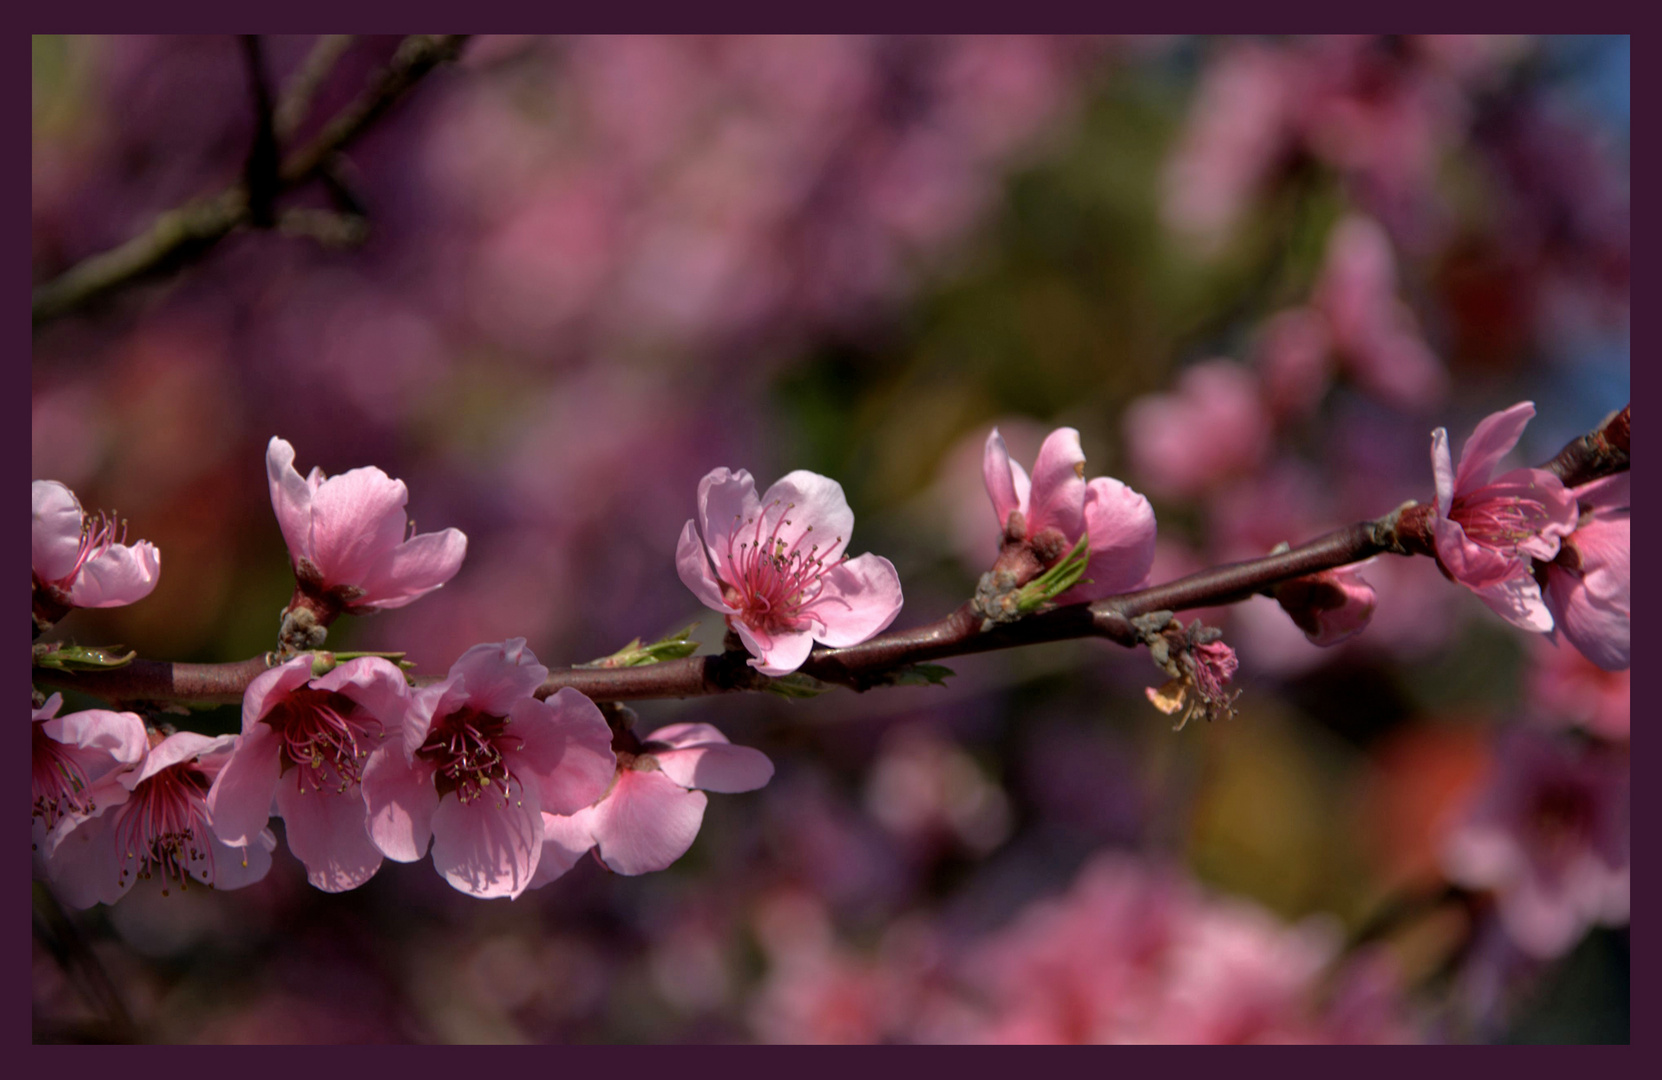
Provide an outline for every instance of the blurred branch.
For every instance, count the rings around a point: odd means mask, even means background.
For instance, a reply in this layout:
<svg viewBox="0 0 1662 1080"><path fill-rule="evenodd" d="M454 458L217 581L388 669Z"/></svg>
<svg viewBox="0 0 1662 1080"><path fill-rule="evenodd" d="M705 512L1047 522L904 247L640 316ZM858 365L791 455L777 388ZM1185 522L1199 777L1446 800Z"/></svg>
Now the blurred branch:
<svg viewBox="0 0 1662 1080"><path fill-rule="evenodd" d="M1059 607L984 629L982 617L969 602L942 619L915 629L885 633L858 645L841 648L816 647L798 671L809 678L862 691L900 682L915 665L952 657L1061 640L1096 637L1134 648L1143 640L1131 621L1141 616L1239 602L1278 583L1385 554L1435 556L1432 535L1435 507L1411 502L1382 517L1336 530L1292 549L1256 559L1210 568L1165 584L1092 602ZM673 659L638 667L578 667L553 670L538 691L540 697L569 686L598 701L679 698L768 689L775 682L749 666L747 653L732 649L719 654ZM34 680L42 685L79 690L116 702L153 701L238 702L249 682L269 665L265 656L230 664L180 664L138 660L118 669L81 672L34 668ZM1595 431L1572 442L1553 461L1590 455L1591 464L1575 466L1587 479L1626 469L1627 408Z"/></svg>
<svg viewBox="0 0 1662 1080"><path fill-rule="evenodd" d="M238 38L242 44L248 68L255 115L255 132L244 174L244 185L248 193L248 213L250 222L257 227L269 228L276 224L275 202L279 189L279 167L280 155L274 129L272 104L261 43L258 35L242 35Z"/></svg>
<svg viewBox="0 0 1662 1080"><path fill-rule="evenodd" d="M1605 420L1598 428L1572 441L1544 468L1558 476L1566 486L1575 487L1599 477L1625 471L1630 468L1630 445L1631 407L1630 403Z"/></svg>
<svg viewBox="0 0 1662 1080"><path fill-rule="evenodd" d="M321 35L290 81L276 110L274 118L276 137L285 144L294 136L305 119L313 97L337 62L354 40L354 35Z"/></svg>
<svg viewBox="0 0 1662 1080"><path fill-rule="evenodd" d="M247 180L217 195L163 213L149 230L112 250L90 257L34 290L32 298L32 321L36 326L134 282L173 270L199 257L234 230L256 219ZM367 90L331 119L316 137L284 159L277 173L277 194L287 192L311 180L436 66L457 56L468 35L416 35L404 39L389 64L378 73Z"/></svg>

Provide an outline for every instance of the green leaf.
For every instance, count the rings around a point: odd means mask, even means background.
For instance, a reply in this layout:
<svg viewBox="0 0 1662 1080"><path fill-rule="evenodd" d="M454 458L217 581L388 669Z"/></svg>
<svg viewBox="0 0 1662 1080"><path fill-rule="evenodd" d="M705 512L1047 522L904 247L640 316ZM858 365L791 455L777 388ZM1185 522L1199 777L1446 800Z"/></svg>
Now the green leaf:
<svg viewBox="0 0 1662 1080"><path fill-rule="evenodd" d="M762 689L788 698L812 698L832 688L830 685L800 672L769 679Z"/></svg>
<svg viewBox="0 0 1662 1080"><path fill-rule="evenodd" d="M665 660L683 658L693 655L700 645L690 637L699 624L693 623L648 645L643 645L638 637L613 654L578 666L586 668L612 668L651 665Z"/></svg>
<svg viewBox="0 0 1662 1080"><path fill-rule="evenodd" d="M1046 571L1023 586L1017 594L1017 609L1024 614L1036 611L1079 582L1089 561L1088 535L1083 534L1070 552Z"/></svg>
<svg viewBox="0 0 1662 1080"><path fill-rule="evenodd" d="M895 686L911 686L934 685L945 686L945 678L956 674L953 670L942 665L919 663L899 668L889 673L876 685Z"/></svg>
<svg viewBox="0 0 1662 1080"><path fill-rule="evenodd" d="M97 648L76 646L65 646L35 657L34 666L64 671L92 671L119 668L131 662L136 655L136 651L130 651L123 655L116 655L114 651L122 647Z"/></svg>

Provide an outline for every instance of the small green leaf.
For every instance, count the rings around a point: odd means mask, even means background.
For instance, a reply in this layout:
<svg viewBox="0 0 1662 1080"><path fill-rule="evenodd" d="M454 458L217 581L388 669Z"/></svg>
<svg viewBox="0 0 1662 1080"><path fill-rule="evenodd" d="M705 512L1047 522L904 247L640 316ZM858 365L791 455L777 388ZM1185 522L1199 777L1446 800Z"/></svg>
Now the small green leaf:
<svg viewBox="0 0 1662 1080"><path fill-rule="evenodd" d="M911 686L934 685L945 686L945 679L955 674L953 670L942 665L919 663L905 666L889 673L876 685L895 686Z"/></svg>
<svg viewBox="0 0 1662 1080"><path fill-rule="evenodd" d="M788 698L812 698L830 689L830 685L805 674L794 673L789 675L769 679L762 689Z"/></svg>
<svg viewBox="0 0 1662 1080"><path fill-rule="evenodd" d="M97 648L77 646L65 646L35 657L33 662L35 666L63 671L89 671L113 669L128 665L136 656L136 651L130 651L123 655L117 655L115 651L122 647Z"/></svg>
<svg viewBox="0 0 1662 1080"><path fill-rule="evenodd" d="M693 623L648 645L643 645L638 637L613 654L578 666L588 668L614 668L650 665L669 659L678 659L693 655L699 647L698 642L690 640L690 636L699 624Z"/></svg>
<svg viewBox="0 0 1662 1080"><path fill-rule="evenodd" d="M1082 534L1079 540L1067 555L1043 573L1023 586L1017 594L1017 609L1024 615L1040 609L1059 595L1079 582L1089 561L1088 535Z"/></svg>

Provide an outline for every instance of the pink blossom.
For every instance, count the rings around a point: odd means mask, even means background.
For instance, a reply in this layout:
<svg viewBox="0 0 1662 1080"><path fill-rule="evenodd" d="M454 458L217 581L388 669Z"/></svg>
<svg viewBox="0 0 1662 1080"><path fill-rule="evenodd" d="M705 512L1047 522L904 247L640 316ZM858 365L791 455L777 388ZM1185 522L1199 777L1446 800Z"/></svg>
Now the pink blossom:
<svg viewBox="0 0 1662 1080"><path fill-rule="evenodd" d="M1320 646L1336 645L1359 633L1371 619L1376 601L1374 589L1352 568L1338 568L1280 583L1274 587L1274 598L1311 641Z"/></svg>
<svg viewBox="0 0 1662 1080"><path fill-rule="evenodd" d="M1549 561L1558 554L1561 538L1574 530L1578 515L1575 498L1551 472L1529 468L1516 469L1490 480L1496 465L1516 444L1535 410L1532 402L1523 402L1483 419L1463 446L1458 471L1453 467L1446 429L1438 428L1433 432L1432 459L1437 494L1434 533L1438 561L1454 581L1466 586L1501 617L1523 629L1544 633L1554 628L1553 617L1531 572L1531 559Z"/></svg>
<svg viewBox="0 0 1662 1080"><path fill-rule="evenodd" d="M771 486L759 500L750 473L717 468L702 478L698 490L698 520L686 522L677 549L677 568L682 580L706 606L721 612L752 654L751 665L770 677L792 673L807 659L815 641L833 647L852 646L877 635L893 621L903 604L898 574L888 559L869 553L850 559L845 552L854 519L838 482L804 470L792 472Z"/></svg>
<svg viewBox="0 0 1662 1080"><path fill-rule="evenodd" d="M1554 958L1568 951L1591 925L1619 926L1628 922L1631 886L1630 766L1625 754L1594 746L1573 747L1565 741L1521 728L1508 733L1498 749L1498 773L1467 816L1445 840L1442 863L1451 880L1469 887L1495 890L1499 916L1509 935L1525 952L1540 958Z"/></svg>
<svg viewBox="0 0 1662 1080"><path fill-rule="evenodd" d="M206 799L214 778L228 759L234 736L211 738L188 731L157 739L138 767L121 771L92 789L99 808L88 818L63 817L47 839L48 871L63 900L77 908L119 901L139 879L160 875L165 896L172 881L185 890L190 879L220 890L237 889L261 880L269 869L276 840L265 830L240 847L226 845L214 832ZM125 791L125 798L113 798L116 786Z"/></svg>
<svg viewBox="0 0 1662 1080"><path fill-rule="evenodd" d="M219 838L239 847L265 827L273 807L284 820L288 847L307 867L310 882L319 889L336 893L362 885L379 869L383 857L368 835L361 783L367 758L391 732L401 732L411 696L401 670L384 659L369 656L349 661L312 680L312 655L304 654L256 677L244 695L242 732L206 798Z"/></svg>
<svg viewBox="0 0 1662 1080"><path fill-rule="evenodd" d="M716 727L701 723L678 723L652 731L635 751L618 750L616 772L604 794L592 804L574 812L543 813L544 853L531 885L538 887L561 876L592 847L608 868L625 876L663 870L682 856L697 836L708 799L702 792L735 793L759 789L768 783L774 771L771 761L757 749L732 745Z"/></svg>
<svg viewBox="0 0 1662 1080"><path fill-rule="evenodd" d="M134 713L93 709L57 716L63 700L56 692L39 709L32 710L32 816L37 848L62 817L88 818L101 810L96 790L121 801L126 796L125 788L112 791L102 783L115 772L134 766L145 756L147 745L143 720Z"/></svg>
<svg viewBox="0 0 1662 1080"><path fill-rule="evenodd" d="M1602 669L1573 647L1543 636L1537 639L1530 669L1528 700L1539 708L1543 720L1550 725L1577 725L1604 739L1626 741L1630 738L1632 669L1612 671Z"/></svg>
<svg viewBox="0 0 1662 1080"><path fill-rule="evenodd" d="M117 540L118 533L125 540L125 524L102 514L95 520L87 519L76 496L64 485L56 481L32 482L32 569L38 609L43 599L48 606L98 608L122 606L146 597L156 586L159 575L160 554L155 546L143 540L130 545Z"/></svg>
<svg viewBox="0 0 1662 1080"><path fill-rule="evenodd" d="M1130 404L1124 420L1129 452L1136 472L1156 494L1179 498L1198 496L1222 480L1251 472L1263 459L1271 444L1270 418L1253 371L1228 359L1214 359L1190 367L1180 377L1175 394L1147 395Z"/></svg>
<svg viewBox="0 0 1662 1080"><path fill-rule="evenodd" d="M455 528L415 536L404 509L408 497L405 485L374 467L358 468L328 479L317 467L303 479L293 466L295 451L287 441L274 436L268 445L267 468L272 503L291 556L300 588L330 601L346 611L359 614L400 608L442 586L456 574L466 553L467 537Z"/></svg>
<svg viewBox="0 0 1662 1080"><path fill-rule="evenodd" d="M1075 546L1082 535L1088 537L1089 560L1080 582L1056 598L1059 604L1090 600L1137 589L1147 582L1154 556L1157 523L1148 500L1117 479L1100 477L1085 482L1085 459L1076 428L1065 427L1054 430L1041 445L1031 479L1020 464L1011 460L998 428L989 433L983 455L983 478L1005 541L1024 541L1044 565L1053 564Z"/></svg>
<svg viewBox="0 0 1662 1080"><path fill-rule="evenodd" d="M616 763L609 728L594 703L567 687L543 701L531 696L549 675L519 637L497 644L475 646L458 658L445 680L416 692L399 731L372 752L361 777L371 839L386 857L409 863L424 858L431 843L434 866L457 890L481 897L517 897L529 884L544 852L542 812L571 814L600 798L613 778Z"/></svg>
<svg viewBox="0 0 1662 1080"><path fill-rule="evenodd" d="M1545 601L1554 616L1555 624L1582 654L1606 671L1628 669L1631 661L1631 533L1630 514L1631 472L1623 472L1573 489L1581 514L1575 531L1563 539L1557 558L1546 566Z"/></svg>

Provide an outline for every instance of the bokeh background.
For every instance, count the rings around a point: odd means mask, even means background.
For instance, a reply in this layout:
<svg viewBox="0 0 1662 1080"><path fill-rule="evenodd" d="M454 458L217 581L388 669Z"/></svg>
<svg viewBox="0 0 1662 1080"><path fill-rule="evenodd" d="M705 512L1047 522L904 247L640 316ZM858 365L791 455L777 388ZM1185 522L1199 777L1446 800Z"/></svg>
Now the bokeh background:
<svg viewBox="0 0 1662 1080"><path fill-rule="evenodd" d="M164 553L160 586L132 608L73 614L59 632L84 644L125 643L156 659L233 661L270 649L293 582L263 476L269 437L290 439L301 471L376 465L407 482L418 527L464 529L469 558L450 585L404 610L336 624L330 647L397 649L434 674L473 644L522 635L547 665L581 662L696 620L707 652L722 630L676 578L673 545L708 469L748 467L762 482L803 467L840 479L857 516L853 548L890 557L907 590L899 627L936 619L966 598L997 548L978 457L994 423L1026 463L1051 427L1077 426L1095 475L1120 476L1155 501L1162 536L1155 580L1257 553L1430 494L1429 430L1445 424L1459 441L1486 412L1528 398L1540 408L1518 453L1537 462L1629 399L1629 46L1626 38L628 38L475 38L351 148L337 171L344 197L308 187L283 205L363 210L362 243L244 230L185 268L35 328L31 469L124 518ZM1502 624L1425 560L1379 560L1364 572L1380 594L1373 626L1343 647L1316 650L1267 599L1204 614L1241 653L1239 716L1175 733L1143 696L1164 678L1143 655L1085 641L961 659L946 687L640 704L642 725L707 720L777 763L766 790L713 798L696 845L667 872L627 879L590 862L514 903L468 900L423 864L391 864L353 894L317 893L284 848L264 883L230 894L147 892L36 930L33 983L35 1039L197 1041L956 1041L964 1039L1626 1041L1630 966L1625 911L1544 943L1521 930L1512 886L1451 888L1445 845L1513 775L1517 740L1611 770L1576 809L1520 813L1520 844L1574 843L1589 815L1613 815L1625 846L1629 811L1589 805L1627 783L1628 680ZM32 268L37 284L146 228L158 213L238 180L255 127L243 54L235 38L40 38L33 41ZM296 137L313 134L393 54L398 38L360 38L344 49ZM263 40L279 89L316 45L306 36ZM202 731L237 730L232 707L172 720Z"/></svg>

